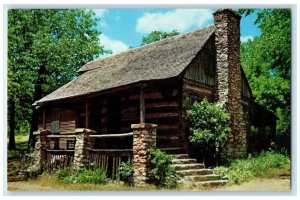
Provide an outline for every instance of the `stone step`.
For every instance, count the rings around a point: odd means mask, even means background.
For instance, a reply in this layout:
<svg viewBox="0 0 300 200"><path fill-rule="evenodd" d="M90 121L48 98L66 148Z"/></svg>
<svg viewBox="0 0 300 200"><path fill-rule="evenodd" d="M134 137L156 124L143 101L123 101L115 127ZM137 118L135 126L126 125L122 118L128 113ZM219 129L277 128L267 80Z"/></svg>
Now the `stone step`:
<svg viewBox="0 0 300 200"><path fill-rule="evenodd" d="M172 154L172 156L176 159L188 159L189 157L189 155L187 154Z"/></svg>
<svg viewBox="0 0 300 200"><path fill-rule="evenodd" d="M196 159L189 158L189 154L184 154L182 150L177 148L163 148L165 149L160 149L166 152L168 154L174 157L172 161L171 167L176 170L176 171L181 178L179 181L179 184L197 186L207 187L208 186L212 187L216 187L227 184L228 179L225 178L227 177L222 177L218 175L214 174L213 170L211 169L205 168L205 167L204 163L197 163Z"/></svg>
<svg viewBox="0 0 300 200"><path fill-rule="evenodd" d="M192 170L188 169L190 170L177 170L177 173L181 176L186 176L201 175L208 175L213 174L213 170L209 169L190 169Z"/></svg>
<svg viewBox="0 0 300 200"><path fill-rule="evenodd" d="M183 153L183 150L181 148L175 147L171 147L167 148L159 148L160 150L165 152L165 153L173 155L174 154L179 154Z"/></svg>
<svg viewBox="0 0 300 200"><path fill-rule="evenodd" d="M206 181L221 180L221 177L218 175L212 174L208 174L210 175L204 175L184 176L183 180L184 179L186 181L201 182Z"/></svg>
<svg viewBox="0 0 300 200"><path fill-rule="evenodd" d="M173 165L174 164L189 164L196 163L196 159L184 158L176 159L178 158L172 160Z"/></svg>
<svg viewBox="0 0 300 200"><path fill-rule="evenodd" d="M176 171L183 170L189 170L202 169L204 168L204 164L195 163L193 164L173 164L170 166L176 170Z"/></svg>

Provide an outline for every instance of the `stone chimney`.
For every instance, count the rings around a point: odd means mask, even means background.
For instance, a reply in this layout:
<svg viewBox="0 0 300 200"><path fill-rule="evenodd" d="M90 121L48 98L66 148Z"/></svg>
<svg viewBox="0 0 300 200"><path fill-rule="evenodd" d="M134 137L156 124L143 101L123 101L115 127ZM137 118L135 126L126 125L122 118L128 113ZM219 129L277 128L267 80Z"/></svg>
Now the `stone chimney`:
<svg viewBox="0 0 300 200"><path fill-rule="evenodd" d="M216 55L217 89L216 93L218 103L229 112L231 117L229 125L231 130L227 142L221 146L221 157L234 158L245 156L247 152L246 129L241 102L241 79L240 56L240 23L241 15L230 9L218 9L214 14L215 35Z"/></svg>

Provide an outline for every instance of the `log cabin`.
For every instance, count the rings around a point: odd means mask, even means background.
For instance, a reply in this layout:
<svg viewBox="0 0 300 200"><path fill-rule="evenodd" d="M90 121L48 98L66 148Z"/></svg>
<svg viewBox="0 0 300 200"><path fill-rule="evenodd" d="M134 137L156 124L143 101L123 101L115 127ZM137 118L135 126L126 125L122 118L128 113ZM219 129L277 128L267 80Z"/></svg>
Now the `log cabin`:
<svg viewBox="0 0 300 200"><path fill-rule="evenodd" d="M232 10L222 9L214 12L215 24L192 32L171 37L115 55L102 59L88 62L78 70L79 76L38 101L34 104L39 111L39 129L49 130L54 135L67 135L66 137L50 144L50 149L57 149L66 150L74 148L74 144L68 136L74 134L76 129L81 128L91 129L98 135L103 135L103 138L95 138L94 149L112 149L116 150L132 149L132 137L122 137L122 135L131 135L131 124L148 123L157 124L157 132L156 147L164 149L180 149L186 153L193 154L191 146L188 140L189 133L187 125L186 111L192 103L206 98L210 101L218 103L228 110L231 116L230 126L231 130L228 143L224 148L227 156L232 157L238 157L246 154L250 151L254 151L256 139L251 136L251 127L257 127L263 130L269 130L273 135L275 131L276 116L256 103L245 75L239 59L240 45L240 16Z"/></svg>

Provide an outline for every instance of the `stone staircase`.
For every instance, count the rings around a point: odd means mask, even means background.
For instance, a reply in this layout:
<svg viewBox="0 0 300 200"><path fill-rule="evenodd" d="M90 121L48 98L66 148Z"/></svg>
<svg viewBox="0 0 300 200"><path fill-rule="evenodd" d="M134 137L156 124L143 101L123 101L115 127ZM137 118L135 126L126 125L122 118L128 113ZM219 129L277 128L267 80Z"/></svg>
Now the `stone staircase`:
<svg viewBox="0 0 300 200"><path fill-rule="evenodd" d="M196 159L189 158L188 154L180 153L179 154L180 150L175 150L175 147L174 149L165 151L165 152L174 157L171 167L174 168L181 178L179 181L179 184L195 186L209 186L216 187L221 186L226 184L228 180L218 175L214 174L213 170L211 169L205 168L204 164L202 163L197 163Z"/></svg>

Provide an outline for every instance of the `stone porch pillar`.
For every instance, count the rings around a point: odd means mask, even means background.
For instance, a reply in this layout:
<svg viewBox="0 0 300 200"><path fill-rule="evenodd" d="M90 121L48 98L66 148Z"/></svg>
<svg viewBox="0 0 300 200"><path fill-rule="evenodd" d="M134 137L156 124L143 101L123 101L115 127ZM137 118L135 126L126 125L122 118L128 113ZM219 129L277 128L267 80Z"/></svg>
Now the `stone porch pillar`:
<svg viewBox="0 0 300 200"><path fill-rule="evenodd" d="M143 123L139 124L132 124L131 127L133 130L133 156L134 178L134 185L137 186L145 186L147 178L146 179L147 172L149 168L149 165L146 158L147 154L147 149L156 147L156 137L157 125L153 124L150 124Z"/></svg>
<svg viewBox="0 0 300 200"><path fill-rule="evenodd" d="M47 157L46 150L50 148L50 144L48 140L47 139L47 135L51 134L51 131L42 129L40 130L34 134L37 137L36 140L34 152L34 160L33 170L38 173L39 173L43 172L43 168L44 169Z"/></svg>
<svg viewBox="0 0 300 200"><path fill-rule="evenodd" d="M93 148L94 144L94 142L92 138L90 138L91 133L92 134L95 134L96 132L92 130L83 128L79 128L75 130L76 138L75 148L74 155L74 162L73 164L75 169L88 167L88 162L89 164L88 157L88 149Z"/></svg>

